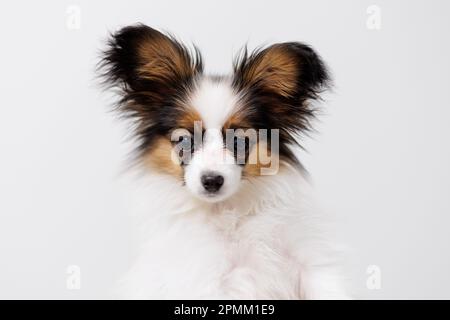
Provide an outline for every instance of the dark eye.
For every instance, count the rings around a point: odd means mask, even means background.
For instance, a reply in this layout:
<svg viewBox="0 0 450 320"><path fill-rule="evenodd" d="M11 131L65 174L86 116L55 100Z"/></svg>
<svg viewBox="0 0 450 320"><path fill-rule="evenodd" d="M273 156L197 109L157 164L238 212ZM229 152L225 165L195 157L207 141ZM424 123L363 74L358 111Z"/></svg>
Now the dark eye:
<svg viewBox="0 0 450 320"><path fill-rule="evenodd" d="M194 150L194 143L193 139L191 135L183 135L179 137L178 142L178 154L180 158L181 162L181 166L187 164L190 160L192 156L192 154Z"/></svg>
<svg viewBox="0 0 450 320"><path fill-rule="evenodd" d="M237 151L237 150L242 148L243 147L243 143L242 141L243 139L237 136L235 136L234 139L234 149L236 153Z"/></svg>
<svg viewBox="0 0 450 320"><path fill-rule="evenodd" d="M249 138L245 136L242 137L236 136L234 138L234 155L236 160L238 164L244 165L245 163L246 158L249 152Z"/></svg>
<svg viewBox="0 0 450 320"><path fill-rule="evenodd" d="M192 139L193 138L189 135L184 135L179 137L179 141L178 141L183 149L190 149L193 142Z"/></svg>

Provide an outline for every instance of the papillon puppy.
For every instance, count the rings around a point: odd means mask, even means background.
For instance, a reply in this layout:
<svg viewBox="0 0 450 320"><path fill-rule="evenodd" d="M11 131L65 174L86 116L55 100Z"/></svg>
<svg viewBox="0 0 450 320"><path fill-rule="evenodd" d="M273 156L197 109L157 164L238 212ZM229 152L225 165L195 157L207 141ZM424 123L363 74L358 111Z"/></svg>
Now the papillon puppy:
<svg viewBox="0 0 450 320"><path fill-rule="evenodd" d="M101 74L108 87L118 89L120 96L116 111L131 120L134 135L138 144L136 153L144 181L136 192L135 205L144 217L145 237L138 257L119 287L118 293L125 298L160 299L343 299L348 297L340 271L334 243L326 238L321 229L322 223L312 201L306 174L295 154L295 148L300 146L298 136L308 130L315 113L314 102L329 85L329 74L323 61L311 47L298 42L279 43L250 52L243 50L234 61L232 74L221 76L204 74L201 56L197 48L190 49L171 36L144 25L126 27L111 35L100 65Z"/></svg>

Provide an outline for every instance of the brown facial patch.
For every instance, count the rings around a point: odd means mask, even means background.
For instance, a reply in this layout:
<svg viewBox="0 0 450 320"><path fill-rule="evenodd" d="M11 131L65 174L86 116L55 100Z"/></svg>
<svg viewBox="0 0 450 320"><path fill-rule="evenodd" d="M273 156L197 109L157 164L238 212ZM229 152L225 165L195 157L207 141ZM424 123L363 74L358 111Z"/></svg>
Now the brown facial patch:
<svg viewBox="0 0 450 320"><path fill-rule="evenodd" d="M232 114L226 121L223 126L223 130L230 129L247 129L252 127L252 124L247 120L245 109L240 109Z"/></svg>
<svg viewBox="0 0 450 320"><path fill-rule="evenodd" d="M277 171L279 163L279 155L275 154L271 151L269 146L264 142L257 142L252 149L249 155L248 160L243 169L243 176L260 176L269 172L271 172L272 168Z"/></svg>
<svg viewBox="0 0 450 320"><path fill-rule="evenodd" d="M169 136L160 136L148 147L148 151L143 156L144 163L153 169L159 172L163 172L174 176L182 180L184 172L183 168L175 153L174 154L175 145L179 141L170 141L172 132L169 132ZM190 132L192 132L195 122L201 122L200 115L192 108L181 106L179 106L180 110L177 114L178 116L174 124L173 130L181 129L185 129Z"/></svg>
<svg viewBox="0 0 450 320"><path fill-rule="evenodd" d="M169 174L183 180L183 170L181 166L177 162L172 159L172 154L173 146L171 142L167 137L161 137L156 140L151 148L147 152L143 157L144 164L155 170Z"/></svg>
<svg viewBox="0 0 450 320"><path fill-rule="evenodd" d="M199 114L195 109L187 107L184 107L183 110L184 110L180 115L180 116L177 120L177 128L183 128L192 131L194 127L195 122L201 122L202 120Z"/></svg>

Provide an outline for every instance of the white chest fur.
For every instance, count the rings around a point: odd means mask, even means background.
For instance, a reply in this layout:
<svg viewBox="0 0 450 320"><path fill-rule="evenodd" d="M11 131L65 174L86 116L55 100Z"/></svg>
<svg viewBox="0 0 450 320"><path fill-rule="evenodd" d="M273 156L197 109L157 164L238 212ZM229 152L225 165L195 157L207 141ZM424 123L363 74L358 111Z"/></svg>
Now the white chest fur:
<svg viewBox="0 0 450 320"><path fill-rule="evenodd" d="M194 201L186 194L174 192L174 187L167 184L165 190L160 180L158 193L150 197L147 188L139 209L146 215L145 239L138 258L118 289L120 296L128 298L161 299L289 299L312 298L346 298L339 276L335 269L333 248L317 232L317 228L310 223L317 220L303 194L276 182L268 187L273 191L277 187L286 190L272 193L273 197L265 196L263 202L244 201L253 195L242 194L229 203L220 205L202 205ZM293 193L297 193L297 197L292 197Z"/></svg>

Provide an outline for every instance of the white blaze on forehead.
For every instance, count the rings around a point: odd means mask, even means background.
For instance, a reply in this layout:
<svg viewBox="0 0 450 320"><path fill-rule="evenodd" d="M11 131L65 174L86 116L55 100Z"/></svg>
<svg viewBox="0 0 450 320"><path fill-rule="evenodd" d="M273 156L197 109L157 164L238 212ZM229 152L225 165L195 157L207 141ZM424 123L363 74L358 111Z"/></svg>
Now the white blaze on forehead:
<svg viewBox="0 0 450 320"><path fill-rule="evenodd" d="M188 102L190 107L194 109L199 115L202 121L202 126L205 130L201 147L193 153L192 159L185 169L184 179L187 187L195 195L201 199L211 202L216 202L227 198L233 194L238 190L242 172L242 168L234 162L234 156L228 149L224 148L224 143L222 133L223 126L228 119L237 110L239 98L234 92L229 78L218 81L210 78L203 78L196 85L195 89ZM201 177L208 172L213 172L223 177L223 184L218 193L214 197L208 196L205 192L205 188L202 183Z"/></svg>
<svg viewBox="0 0 450 320"><path fill-rule="evenodd" d="M205 77L198 82L197 86L192 95L190 101L191 106L198 112L203 122L203 129L221 129L224 124L237 108L239 99L232 87L230 79L226 78L218 81Z"/></svg>

